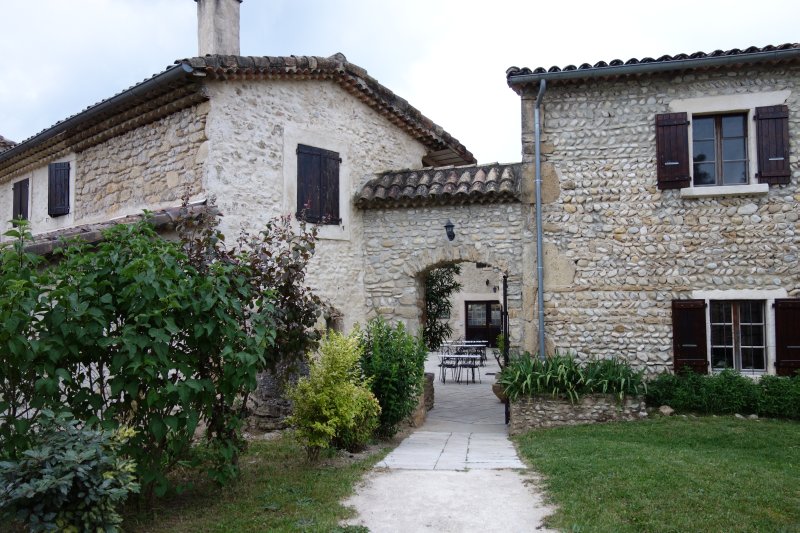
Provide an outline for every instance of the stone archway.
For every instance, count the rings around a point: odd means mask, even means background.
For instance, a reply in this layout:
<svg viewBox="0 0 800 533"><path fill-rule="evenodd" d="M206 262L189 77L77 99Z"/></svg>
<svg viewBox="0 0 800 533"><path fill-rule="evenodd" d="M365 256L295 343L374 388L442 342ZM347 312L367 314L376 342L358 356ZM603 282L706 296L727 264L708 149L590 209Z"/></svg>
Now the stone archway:
<svg viewBox="0 0 800 533"><path fill-rule="evenodd" d="M526 331L533 322L534 294L533 258L535 247L532 234L527 226L526 208L522 203L512 204L450 205L407 208L364 210L365 258L365 287L369 312L389 319L403 322L410 331L416 332L420 330L424 292L422 278L430 269L447 264L470 262L491 265L508 276L508 306L511 343L516 346L528 346ZM456 239L449 241L443 226L448 219L455 224Z"/></svg>

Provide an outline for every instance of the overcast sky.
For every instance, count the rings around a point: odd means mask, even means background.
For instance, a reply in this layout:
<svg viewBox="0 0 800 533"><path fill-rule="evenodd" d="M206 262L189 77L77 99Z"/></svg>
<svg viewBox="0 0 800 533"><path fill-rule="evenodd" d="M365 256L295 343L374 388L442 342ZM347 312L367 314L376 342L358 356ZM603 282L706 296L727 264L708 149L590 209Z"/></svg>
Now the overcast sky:
<svg viewBox="0 0 800 533"><path fill-rule="evenodd" d="M800 41L800 0L726 1L640 1L382 0L245 0L241 7L241 51L243 55L328 55L341 52L462 142L482 163L520 160L519 99L506 85L505 71L509 66L530 67L573 64L725 49ZM176 59L197 55L196 4L191 0L0 0L0 46L6 58L0 70L0 134L18 142L164 69Z"/></svg>

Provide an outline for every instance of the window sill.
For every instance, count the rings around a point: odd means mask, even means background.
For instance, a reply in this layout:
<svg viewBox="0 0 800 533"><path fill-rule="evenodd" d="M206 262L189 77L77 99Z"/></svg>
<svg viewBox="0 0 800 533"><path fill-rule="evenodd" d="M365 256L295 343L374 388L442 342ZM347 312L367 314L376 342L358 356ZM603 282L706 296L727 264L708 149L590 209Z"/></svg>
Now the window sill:
<svg viewBox="0 0 800 533"><path fill-rule="evenodd" d="M680 189L680 197L684 199L691 199L721 197L738 196L758 196L767 195L769 191L769 184L756 184L728 186L689 187Z"/></svg>

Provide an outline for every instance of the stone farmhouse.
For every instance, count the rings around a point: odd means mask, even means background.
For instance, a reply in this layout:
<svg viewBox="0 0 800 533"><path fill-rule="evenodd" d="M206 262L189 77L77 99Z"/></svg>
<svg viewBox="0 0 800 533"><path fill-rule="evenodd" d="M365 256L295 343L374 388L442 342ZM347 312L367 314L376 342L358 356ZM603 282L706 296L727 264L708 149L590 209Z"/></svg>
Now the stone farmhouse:
<svg viewBox="0 0 800 533"><path fill-rule="evenodd" d="M535 70L512 67L507 72L508 85L521 96L523 164L534 167L538 156L542 186L541 227L546 269L561 272L544 282L544 313L546 334L556 346L595 356L621 355L655 370L687 366L701 372L727 367L755 374L790 374L800 368L800 124L800 44L669 56ZM542 117L538 133L535 115Z"/></svg>
<svg viewBox="0 0 800 533"><path fill-rule="evenodd" d="M168 232L186 190L196 205L215 197L225 234L257 229L272 216L291 214L319 226L320 240L308 281L338 313L342 329L379 314L418 329L422 320L424 275L433 267L464 262L465 292L457 296L452 321L458 334L496 336L498 318L505 316L511 344L531 351L573 351L582 357L620 356L651 372L688 366L702 372L727 366L755 374L790 373L800 367L800 188L800 44L536 70L510 68L506 80L522 99L522 162L479 165L466 147L341 54L330 57L252 57L239 55L239 0L199 0L198 7L200 53L15 145L0 137L0 215L4 221L20 216L30 220L38 251L47 252L62 235L80 235L91 242L107 224L136 220L144 208L155 212L155 224Z"/></svg>

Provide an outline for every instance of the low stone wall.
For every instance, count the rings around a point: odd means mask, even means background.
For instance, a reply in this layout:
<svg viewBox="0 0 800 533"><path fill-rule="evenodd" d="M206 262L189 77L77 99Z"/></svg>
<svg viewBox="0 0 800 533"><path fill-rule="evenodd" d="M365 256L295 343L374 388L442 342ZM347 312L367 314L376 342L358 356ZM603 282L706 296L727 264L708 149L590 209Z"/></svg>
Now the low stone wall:
<svg viewBox="0 0 800 533"><path fill-rule="evenodd" d="M568 399L543 396L521 398L511 402L511 412L509 430L510 435L516 435L532 429L595 423L613 421L627 421L636 420L647 417L646 407L644 398L636 397L627 397L620 403L616 395L585 395L575 404L571 403Z"/></svg>

